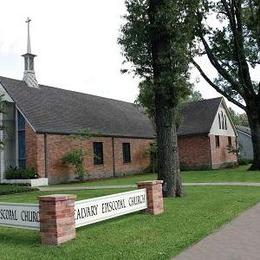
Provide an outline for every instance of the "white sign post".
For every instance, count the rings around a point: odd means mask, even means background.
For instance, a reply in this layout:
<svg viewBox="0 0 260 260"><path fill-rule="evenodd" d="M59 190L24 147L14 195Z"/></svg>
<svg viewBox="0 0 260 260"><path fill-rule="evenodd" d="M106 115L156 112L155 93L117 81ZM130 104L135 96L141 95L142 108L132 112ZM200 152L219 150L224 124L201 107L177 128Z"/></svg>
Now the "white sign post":
<svg viewBox="0 0 260 260"><path fill-rule="evenodd" d="M34 204L8 203L0 203L0 225L4 225L5 226L23 228L34 229L39 230L40 226L39 217L39 205Z"/></svg>
<svg viewBox="0 0 260 260"><path fill-rule="evenodd" d="M86 200L76 201L75 206L75 218L76 228L116 217L126 214L146 209L147 205L146 188L137 190L110 195Z"/></svg>

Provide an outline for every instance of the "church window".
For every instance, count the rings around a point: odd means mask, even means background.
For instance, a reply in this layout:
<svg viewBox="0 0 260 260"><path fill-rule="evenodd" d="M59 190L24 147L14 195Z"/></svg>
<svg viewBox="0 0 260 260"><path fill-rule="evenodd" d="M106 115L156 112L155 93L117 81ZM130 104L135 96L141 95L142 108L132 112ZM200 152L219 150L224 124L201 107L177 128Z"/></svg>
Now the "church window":
<svg viewBox="0 0 260 260"><path fill-rule="evenodd" d="M104 163L103 156L103 143L101 142L95 142L93 143L94 159L94 165L100 165Z"/></svg>
<svg viewBox="0 0 260 260"><path fill-rule="evenodd" d="M216 148L219 148L220 146L220 140L219 136L215 136L215 142Z"/></svg>
<svg viewBox="0 0 260 260"><path fill-rule="evenodd" d="M219 125L219 129L221 129L221 118L219 112L218 115L218 119Z"/></svg>
<svg viewBox="0 0 260 260"><path fill-rule="evenodd" d="M123 163L130 163L131 161L131 156L130 143L124 143L122 144L123 154Z"/></svg>

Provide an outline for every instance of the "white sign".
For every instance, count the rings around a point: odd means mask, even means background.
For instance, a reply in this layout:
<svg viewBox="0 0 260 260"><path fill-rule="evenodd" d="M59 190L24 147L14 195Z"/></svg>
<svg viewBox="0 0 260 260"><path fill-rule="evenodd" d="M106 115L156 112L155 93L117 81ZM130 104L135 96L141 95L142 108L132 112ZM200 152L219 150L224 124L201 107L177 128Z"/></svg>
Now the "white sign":
<svg viewBox="0 0 260 260"><path fill-rule="evenodd" d="M75 204L75 219L76 227L79 227L94 223L126 214L142 210L147 208L147 204L146 189L137 190L121 193L90 199L78 201Z"/></svg>
<svg viewBox="0 0 260 260"><path fill-rule="evenodd" d="M34 229L39 230L40 226L39 217L39 205L31 204L24 204L18 203L20 204L12 203L0 203L0 225L4 225L6 226L23 228Z"/></svg>

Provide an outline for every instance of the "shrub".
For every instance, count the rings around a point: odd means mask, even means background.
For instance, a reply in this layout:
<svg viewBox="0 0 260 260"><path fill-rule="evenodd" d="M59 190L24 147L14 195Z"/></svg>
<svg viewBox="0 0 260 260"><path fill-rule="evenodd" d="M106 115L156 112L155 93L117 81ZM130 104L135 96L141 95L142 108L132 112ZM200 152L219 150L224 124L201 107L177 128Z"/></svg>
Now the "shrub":
<svg viewBox="0 0 260 260"><path fill-rule="evenodd" d="M26 168L26 169L14 167L10 166L6 171L5 174L5 178L8 179L33 179L38 178L38 175L34 168Z"/></svg>
<svg viewBox="0 0 260 260"><path fill-rule="evenodd" d="M83 166L84 156L86 155L84 151L81 149L75 149L77 150L72 150L72 151L67 153L62 159L63 163L72 164L75 169L75 173L78 177L80 180L84 180L85 170Z"/></svg>
<svg viewBox="0 0 260 260"><path fill-rule="evenodd" d="M243 165L249 165L252 161L247 159L239 158L238 160L238 164L242 166Z"/></svg>

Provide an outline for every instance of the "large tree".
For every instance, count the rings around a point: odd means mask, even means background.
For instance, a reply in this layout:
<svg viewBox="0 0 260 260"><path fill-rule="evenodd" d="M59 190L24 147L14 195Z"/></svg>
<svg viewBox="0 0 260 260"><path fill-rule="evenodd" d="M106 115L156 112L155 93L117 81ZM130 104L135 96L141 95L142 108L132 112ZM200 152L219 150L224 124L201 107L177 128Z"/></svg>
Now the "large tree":
<svg viewBox="0 0 260 260"><path fill-rule="evenodd" d="M206 55L218 74L217 78L211 79L202 66L198 61L193 59L193 63L207 82L220 93L239 107L245 110L248 118L252 134L254 157L253 163L251 169L256 170L260 170L260 83L253 79L253 74L257 69L259 75L260 55L260 0L217 0L213 1L207 0L202 0L203 6L197 13L198 22L196 32L201 45L198 51L199 55Z"/></svg>
<svg viewBox="0 0 260 260"><path fill-rule="evenodd" d="M182 188L179 163L176 127L176 109L181 98L189 94L188 74L191 43L194 37L195 12L198 1L182 0L126 0L127 13L125 16L125 23L121 29L122 33L118 43L122 45L124 55L127 61L131 66L129 70L133 72L141 79L140 88L143 93L147 93L148 102L142 103L149 111L153 110L156 128L157 138L158 172L158 178L163 180L163 192L164 196L182 196Z"/></svg>

